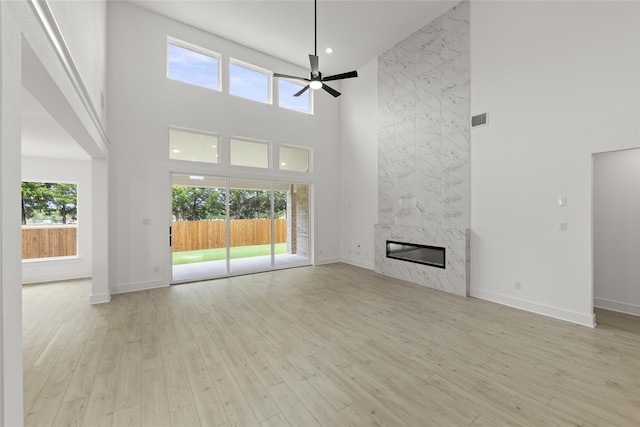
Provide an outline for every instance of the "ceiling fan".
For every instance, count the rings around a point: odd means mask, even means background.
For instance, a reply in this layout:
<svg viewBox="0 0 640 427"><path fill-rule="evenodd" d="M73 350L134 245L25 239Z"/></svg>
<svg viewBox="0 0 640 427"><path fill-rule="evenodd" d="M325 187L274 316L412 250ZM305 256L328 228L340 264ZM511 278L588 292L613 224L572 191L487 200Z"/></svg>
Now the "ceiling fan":
<svg viewBox="0 0 640 427"><path fill-rule="evenodd" d="M322 88L336 98L342 94L324 83L325 82L357 77L358 76L357 71L352 71L325 77L324 78L319 70L319 59L317 55L317 0L314 0L314 55L309 54L310 66L310 77L306 78L282 74L278 73L274 73L273 76L279 78L287 78L296 80L300 80L308 82L306 86L292 96L296 97L300 96L310 88L313 89L318 89Z"/></svg>

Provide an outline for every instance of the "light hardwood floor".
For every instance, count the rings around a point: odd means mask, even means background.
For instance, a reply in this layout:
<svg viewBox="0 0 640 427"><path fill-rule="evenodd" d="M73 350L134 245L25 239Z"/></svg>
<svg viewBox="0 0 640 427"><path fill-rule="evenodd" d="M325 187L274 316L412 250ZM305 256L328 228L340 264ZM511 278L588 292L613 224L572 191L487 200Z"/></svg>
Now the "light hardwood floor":
<svg viewBox="0 0 640 427"><path fill-rule="evenodd" d="M366 270L339 263L245 276L114 296L110 304L88 305L89 281L75 281L23 286L25 425L150 426L339 426L343 425L432 426L602 425L640 426L640 318L598 310L599 327L592 329L524 312L473 298L462 298L381 276Z"/></svg>

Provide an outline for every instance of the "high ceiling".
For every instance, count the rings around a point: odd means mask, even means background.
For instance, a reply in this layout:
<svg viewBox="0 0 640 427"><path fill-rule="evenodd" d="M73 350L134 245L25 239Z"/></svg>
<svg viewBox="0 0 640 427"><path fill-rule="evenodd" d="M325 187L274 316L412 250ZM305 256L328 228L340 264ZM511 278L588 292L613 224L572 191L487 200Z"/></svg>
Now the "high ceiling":
<svg viewBox="0 0 640 427"><path fill-rule="evenodd" d="M308 69L308 56L314 50L314 8L312 0L293 0L281 1L259 0L179 0L131 0L133 4L270 55ZM320 59L320 68L325 76L358 69L384 51L439 16L454 5L459 0L386 0L382 1L356 0L348 1L318 0L318 55ZM22 155L55 158L88 159L88 156L27 91L24 90ZM331 46L335 51L329 55L323 50Z"/></svg>
<svg viewBox="0 0 640 427"><path fill-rule="evenodd" d="M291 0L285 1L253 0L215 1L197 0L172 1L132 0L130 2L147 9L294 64L309 68L308 55L314 51L314 0ZM389 0L381 1L359 0L344 1L332 0L319 0L317 7L318 55L320 59L320 69L327 75L358 69L376 56L436 18L454 5L459 0ZM331 54L325 53L325 47L332 47L335 51Z"/></svg>
<svg viewBox="0 0 640 427"><path fill-rule="evenodd" d="M22 95L22 135L21 152L23 156L75 160L89 160L89 156L68 133L34 97L27 90L23 88Z"/></svg>

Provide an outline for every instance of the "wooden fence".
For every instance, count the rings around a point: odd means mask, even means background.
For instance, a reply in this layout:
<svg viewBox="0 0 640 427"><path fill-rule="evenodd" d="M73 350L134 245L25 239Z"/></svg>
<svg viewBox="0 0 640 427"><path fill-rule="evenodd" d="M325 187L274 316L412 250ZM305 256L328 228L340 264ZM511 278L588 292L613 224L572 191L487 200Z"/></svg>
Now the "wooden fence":
<svg viewBox="0 0 640 427"><path fill-rule="evenodd" d="M54 257L73 256L77 255L77 226L51 226L35 227L27 226L22 228L22 259L29 259Z"/></svg>
<svg viewBox="0 0 640 427"><path fill-rule="evenodd" d="M217 248L224 248L226 244L225 233L226 229L224 220L210 220L206 221L174 221L172 227L172 252ZM230 247L269 244L271 236L270 229L271 219L245 219L243 220L230 220ZM274 224L274 235L275 243L287 243L287 219L275 219Z"/></svg>

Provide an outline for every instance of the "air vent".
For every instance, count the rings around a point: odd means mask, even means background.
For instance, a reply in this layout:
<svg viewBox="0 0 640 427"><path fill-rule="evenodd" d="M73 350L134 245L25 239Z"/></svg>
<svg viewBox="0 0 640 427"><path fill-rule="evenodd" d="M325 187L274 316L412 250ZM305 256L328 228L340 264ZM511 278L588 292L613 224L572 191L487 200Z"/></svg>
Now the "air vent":
<svg viewBox="0 0 640 427"><path fill-rule="evenodd" d="M474 127L480 126L487 125L487 113L483 113L471 117L471 126Z"/></svg>

